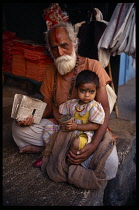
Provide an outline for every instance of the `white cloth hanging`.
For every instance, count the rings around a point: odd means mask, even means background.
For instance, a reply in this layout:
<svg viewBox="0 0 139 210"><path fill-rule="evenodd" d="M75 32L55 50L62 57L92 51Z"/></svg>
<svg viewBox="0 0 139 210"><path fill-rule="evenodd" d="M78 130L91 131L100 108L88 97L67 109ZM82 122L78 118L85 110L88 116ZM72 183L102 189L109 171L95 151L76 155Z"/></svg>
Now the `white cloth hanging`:
<svg viewBox="0 0 139 210"><path fill-rule="evenodd" d="M108 24L98 44L98 55L100 63L102 64L104 68L109 65L108 64L111 56L119 55L124 52L125 53L130 56L131 56L135 59L136 44L135 37L136 28L135 17L135 12L134 3L118 3Z"/></svg>
<svg viewBox="0 0 139 210"><path fill-rule="evenodd" d="M85 23L85 21L81 21L83 22L76 23L74 26L74 30L76 34L77 36L78 34L79 29L83 23Z"/></svg>
<svg viewBox="0 0 139 210"><path fill-rule="evenodd" d="M107 26L108 22L103 19L103 15L101 11L97 8L94 8L95 12L96 10L96 14L95 18L96 16L96 21L104 22Z"/></svg>

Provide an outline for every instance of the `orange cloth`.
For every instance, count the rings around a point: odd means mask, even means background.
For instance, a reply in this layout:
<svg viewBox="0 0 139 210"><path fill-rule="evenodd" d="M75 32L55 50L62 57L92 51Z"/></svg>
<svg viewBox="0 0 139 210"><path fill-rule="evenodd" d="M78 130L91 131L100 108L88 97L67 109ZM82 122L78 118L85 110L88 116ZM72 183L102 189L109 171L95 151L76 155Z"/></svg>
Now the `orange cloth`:
<svg viewBox="0 0 139 210"><path fill-rule="evenodd" d="M26 60L26 69L27 67L26 76L28 78L33 79L39 82L43 80L45 73L47 70L47 66L48 64L44 62L42 63L38 62L38 63L33 62L30 60Z"/></svg>
<svg viewBox="0 0 139 210"><path fill-rule="evenodd" d="M27 40L14 40L13 43L13 45L11 49L11 52L13 56L12 65L12 72L14 75L27 77L28 78L33 79L39 82L42 81L44 76L47 69L47 65L51 63L52 63L52 58L46 55L45 48L45 46L33 44L31 41Z"/></svg>
<svg viewBox="0 0 139 210"><path fill-rule="evenodd" d="M56 69L56 68L54 64L51 64L51 65L47 67L47 70L43 81L41 86L40 91L45 97L47 101L50 105L50 108L53 108L53 114L56 120L58 120L60 116L58 109L57 109L53 103L53 95L54 77ZM103 67L102 66L97 60L86 58L79 56L79 63L77 69L77 74L83 70L88 69L93 71L97 74L99 78L100 86L104 86L110 82L111 80L110 78ZM67 101L68 93L69 95L69 90L71 86L71 82L70 82L66 80L71 80L72 76L73 76L74 70L71 71L71 72L66 75L61 76L58 72L57 76L56 93L56 101L58 105L59 105L64 102ZM77 93L75 88L74 86L70 100L71 99L77 98Z"/></svg>
<svg viewBox="0 0 139 210"><path fill-rule="evenodd" d="M14 54L16 55L13 55L12 64L12 74L19 76L21 76L25 77L26 73L26 65L25 61L24 56L20 54L18 55Z"/></svg>

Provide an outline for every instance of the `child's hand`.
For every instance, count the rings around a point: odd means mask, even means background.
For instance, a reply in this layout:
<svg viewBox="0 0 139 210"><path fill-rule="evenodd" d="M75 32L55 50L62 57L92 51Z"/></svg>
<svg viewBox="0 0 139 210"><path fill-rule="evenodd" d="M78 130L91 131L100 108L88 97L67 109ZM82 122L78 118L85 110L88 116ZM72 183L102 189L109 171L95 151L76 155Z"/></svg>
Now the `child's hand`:
<svg viewBox="0 0 139 210"><path fill-rule="evenodd" d="M77 128L77 123L75 122L69 122L71 123L67 123L65 126L66 131L70 131L78 129Z"/></svg>

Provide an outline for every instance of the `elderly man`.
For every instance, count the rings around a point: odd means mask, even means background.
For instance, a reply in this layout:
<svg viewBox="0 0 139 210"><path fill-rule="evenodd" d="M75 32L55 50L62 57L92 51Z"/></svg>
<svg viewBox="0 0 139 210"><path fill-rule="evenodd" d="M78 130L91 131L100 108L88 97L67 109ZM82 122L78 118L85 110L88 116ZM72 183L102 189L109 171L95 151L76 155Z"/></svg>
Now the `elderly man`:
<svg viewBox="0 0 139 210"><path fill-rule="evenodd" d="M98 130L96 130L91 142L81 149L78 155L75 155L71 152L69 152L68 157L69 161L73 164L79 164L84 161L88 159L91 154L95 151L103 137L106 131L108 124L110 112L109 107L108 98L106 90L106 86L111 80L102 66L97 60L86 58L76 55L77 45L77 39L75 35L74 30L71 24L67 23L60 23L50 28L47 34L47 42L52 56L54 60L54 64L52 64L47 68L45 76L41 86L40 91L43 96L43 101L47 103L47 106L44 112L43 117L39 125L33 124L33 117L29 117L21 122L14 121L12 127L12 132L14 140L18 146L20 153L38 153L44 151L44 144L42 136L43 130L47 123L53 125L58 123L60 115L58 109L59 105L69 99L77 98L77 95L75 87L75 80L78 73L85 69L88 69L92 71L96 72L99 78L100 86L97 92L96 99L103 106L105 113L105 117L104 124L100 126ZM111 154L108 158L110 163L108 167L112 167L111 178L115 177L118 165L118 161L116 148L115 146Z"/></svg>

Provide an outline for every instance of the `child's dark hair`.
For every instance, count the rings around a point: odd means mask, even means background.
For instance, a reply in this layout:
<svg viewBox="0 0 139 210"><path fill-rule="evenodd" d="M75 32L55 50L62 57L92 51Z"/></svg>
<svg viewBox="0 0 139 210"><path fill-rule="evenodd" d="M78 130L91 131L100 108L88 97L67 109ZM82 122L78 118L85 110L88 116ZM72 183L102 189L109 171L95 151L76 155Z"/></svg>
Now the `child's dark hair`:
<svg viewBox="0 0 139 210"><path fill-rule="evenodd" d="M81 84L92 83L96 85L96 88L100 87L99 86L99 78L96 73L89 70L84 70L82 71L78 74L76 79L76 83L75 87L78 88Z"/></svg>

